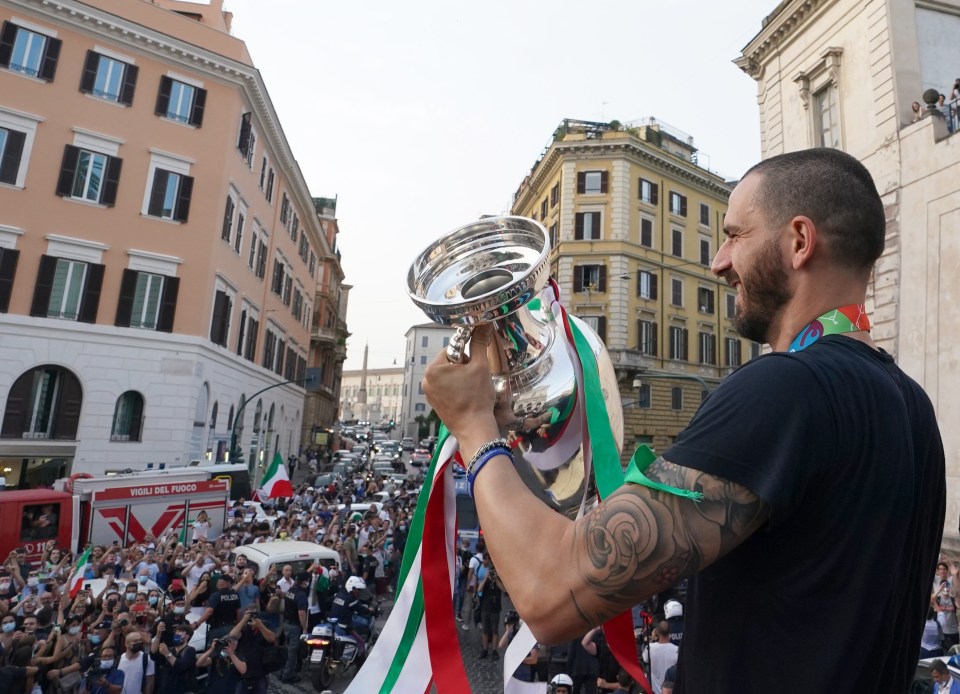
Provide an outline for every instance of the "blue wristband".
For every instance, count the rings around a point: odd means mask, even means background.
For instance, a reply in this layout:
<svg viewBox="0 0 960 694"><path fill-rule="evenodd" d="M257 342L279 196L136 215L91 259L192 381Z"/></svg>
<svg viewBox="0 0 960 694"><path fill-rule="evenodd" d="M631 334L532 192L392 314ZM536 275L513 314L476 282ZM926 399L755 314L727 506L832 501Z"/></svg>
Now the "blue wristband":
<svg viewBox="0 0 960 694"><path fill-rule="evenodd" d="M475 480L480 471L488 461L497 456L504 455L510 458L511 462L513 461L511 450L506 446L496 446L483 453L468 469L467 474L471 497L474 497L474 486Z"/></svg>

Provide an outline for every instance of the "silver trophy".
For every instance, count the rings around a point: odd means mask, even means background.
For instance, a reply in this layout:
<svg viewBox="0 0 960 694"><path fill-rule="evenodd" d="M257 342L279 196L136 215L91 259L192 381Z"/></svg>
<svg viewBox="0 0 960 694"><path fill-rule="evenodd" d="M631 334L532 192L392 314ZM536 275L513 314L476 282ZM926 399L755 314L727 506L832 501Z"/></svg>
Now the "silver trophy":
<svg viewBox="0 0 960 694"><path fill-rule="evenodd" d="M512 443L517 471L530 489L547 504L570 517L575 517L584 499L590 506L597 497L593 479L586 476L580 436L573 436L567 428L573 426L579 432L584 399L577 394L576 364L559 318L540 297L549 280L549 237L546 229L535 220L514 216L489 217L454 230L419 253L408 273L408 294L431 320L457 329L447 348L447 358L456 363L465 360L471 332L479 323L492 323L501 358L494 382L498 399L498 422L501 434ZM623 416L615 372L604 345L597 334L579 318L569 316L587 339L597 361L607 414L619 452L623 448Z"/></svg>

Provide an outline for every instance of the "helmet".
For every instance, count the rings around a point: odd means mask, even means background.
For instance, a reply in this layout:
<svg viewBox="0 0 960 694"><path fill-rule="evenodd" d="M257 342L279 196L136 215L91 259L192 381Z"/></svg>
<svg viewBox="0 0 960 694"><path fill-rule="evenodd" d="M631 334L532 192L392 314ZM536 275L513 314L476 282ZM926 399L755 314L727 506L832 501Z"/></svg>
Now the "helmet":
<svg viewBox="0 0 960 694"><path fill-rule="evenodd" d="M357 576L352 576L346 581L345 587L348 592L352 592L354 590L361 590L361 591L366 589L366 585L364 581L361 577Z"/></svg>
<svg viewBox="0 0 960 694"><path fill-rule="evenodd" d="M665 618L669 619L675 617L682 617L683 613L683 606L677 600L669 600L664 604Z"/></svg>
<svg viewBox="0 0 960 694"><path fill-rule="evenodd" d="M550 692L555 693L558 687L563 687L567 688L567 693L569 694L572 692L573 682L570 676L561 672L550 681Z"/></svg>

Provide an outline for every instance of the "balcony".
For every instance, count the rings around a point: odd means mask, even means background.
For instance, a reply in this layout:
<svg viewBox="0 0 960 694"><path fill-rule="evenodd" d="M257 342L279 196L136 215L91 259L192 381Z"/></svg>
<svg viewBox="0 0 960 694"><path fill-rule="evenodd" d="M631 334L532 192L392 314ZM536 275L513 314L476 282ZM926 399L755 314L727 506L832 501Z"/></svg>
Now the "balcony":
<svg viewBox="0 0 960 694"><path fill-rule="evenodd" d="M624 371L630 374L657 367L658 358L643 353L635 349L610 349L608 352L615 370L619 373Z"/></svg>
<svg viewBox="0 0 960 694"><path fill-rule="evenodd" d="M313 339L318 341L323 344L331 345L332 346L337 344L337 330L334 328L319 327L314 330L312 337Z"/></svg>

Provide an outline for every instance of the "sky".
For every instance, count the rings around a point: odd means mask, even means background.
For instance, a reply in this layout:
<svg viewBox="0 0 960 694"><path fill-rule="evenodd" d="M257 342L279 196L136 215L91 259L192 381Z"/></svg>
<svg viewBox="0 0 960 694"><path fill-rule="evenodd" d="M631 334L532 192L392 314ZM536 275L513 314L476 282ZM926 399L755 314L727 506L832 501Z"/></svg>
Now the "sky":
<svg viewBox="0 0 960 694"><path fill-rule="evenodd" d="M232 33L244 41L264 80L286 136L313 196L336 197L344 282L352 286L346 319L350 334L345 370L361 368L365 344L369 346L369 367L403 366L406 330L427 320L406 293L406 275L415 256L436 239L484 214L508 213L515 192L564 118L627 122L651 116L693 136L702 164L729 179L739 178L760 156L756 83L731 62L761 29L761 20L775 8L778 0L741 0L735 3L687 0L573 1L488 0L478 3L444 0L329 2L318 0L225 0L225 7L234 14Z"/></svg>

